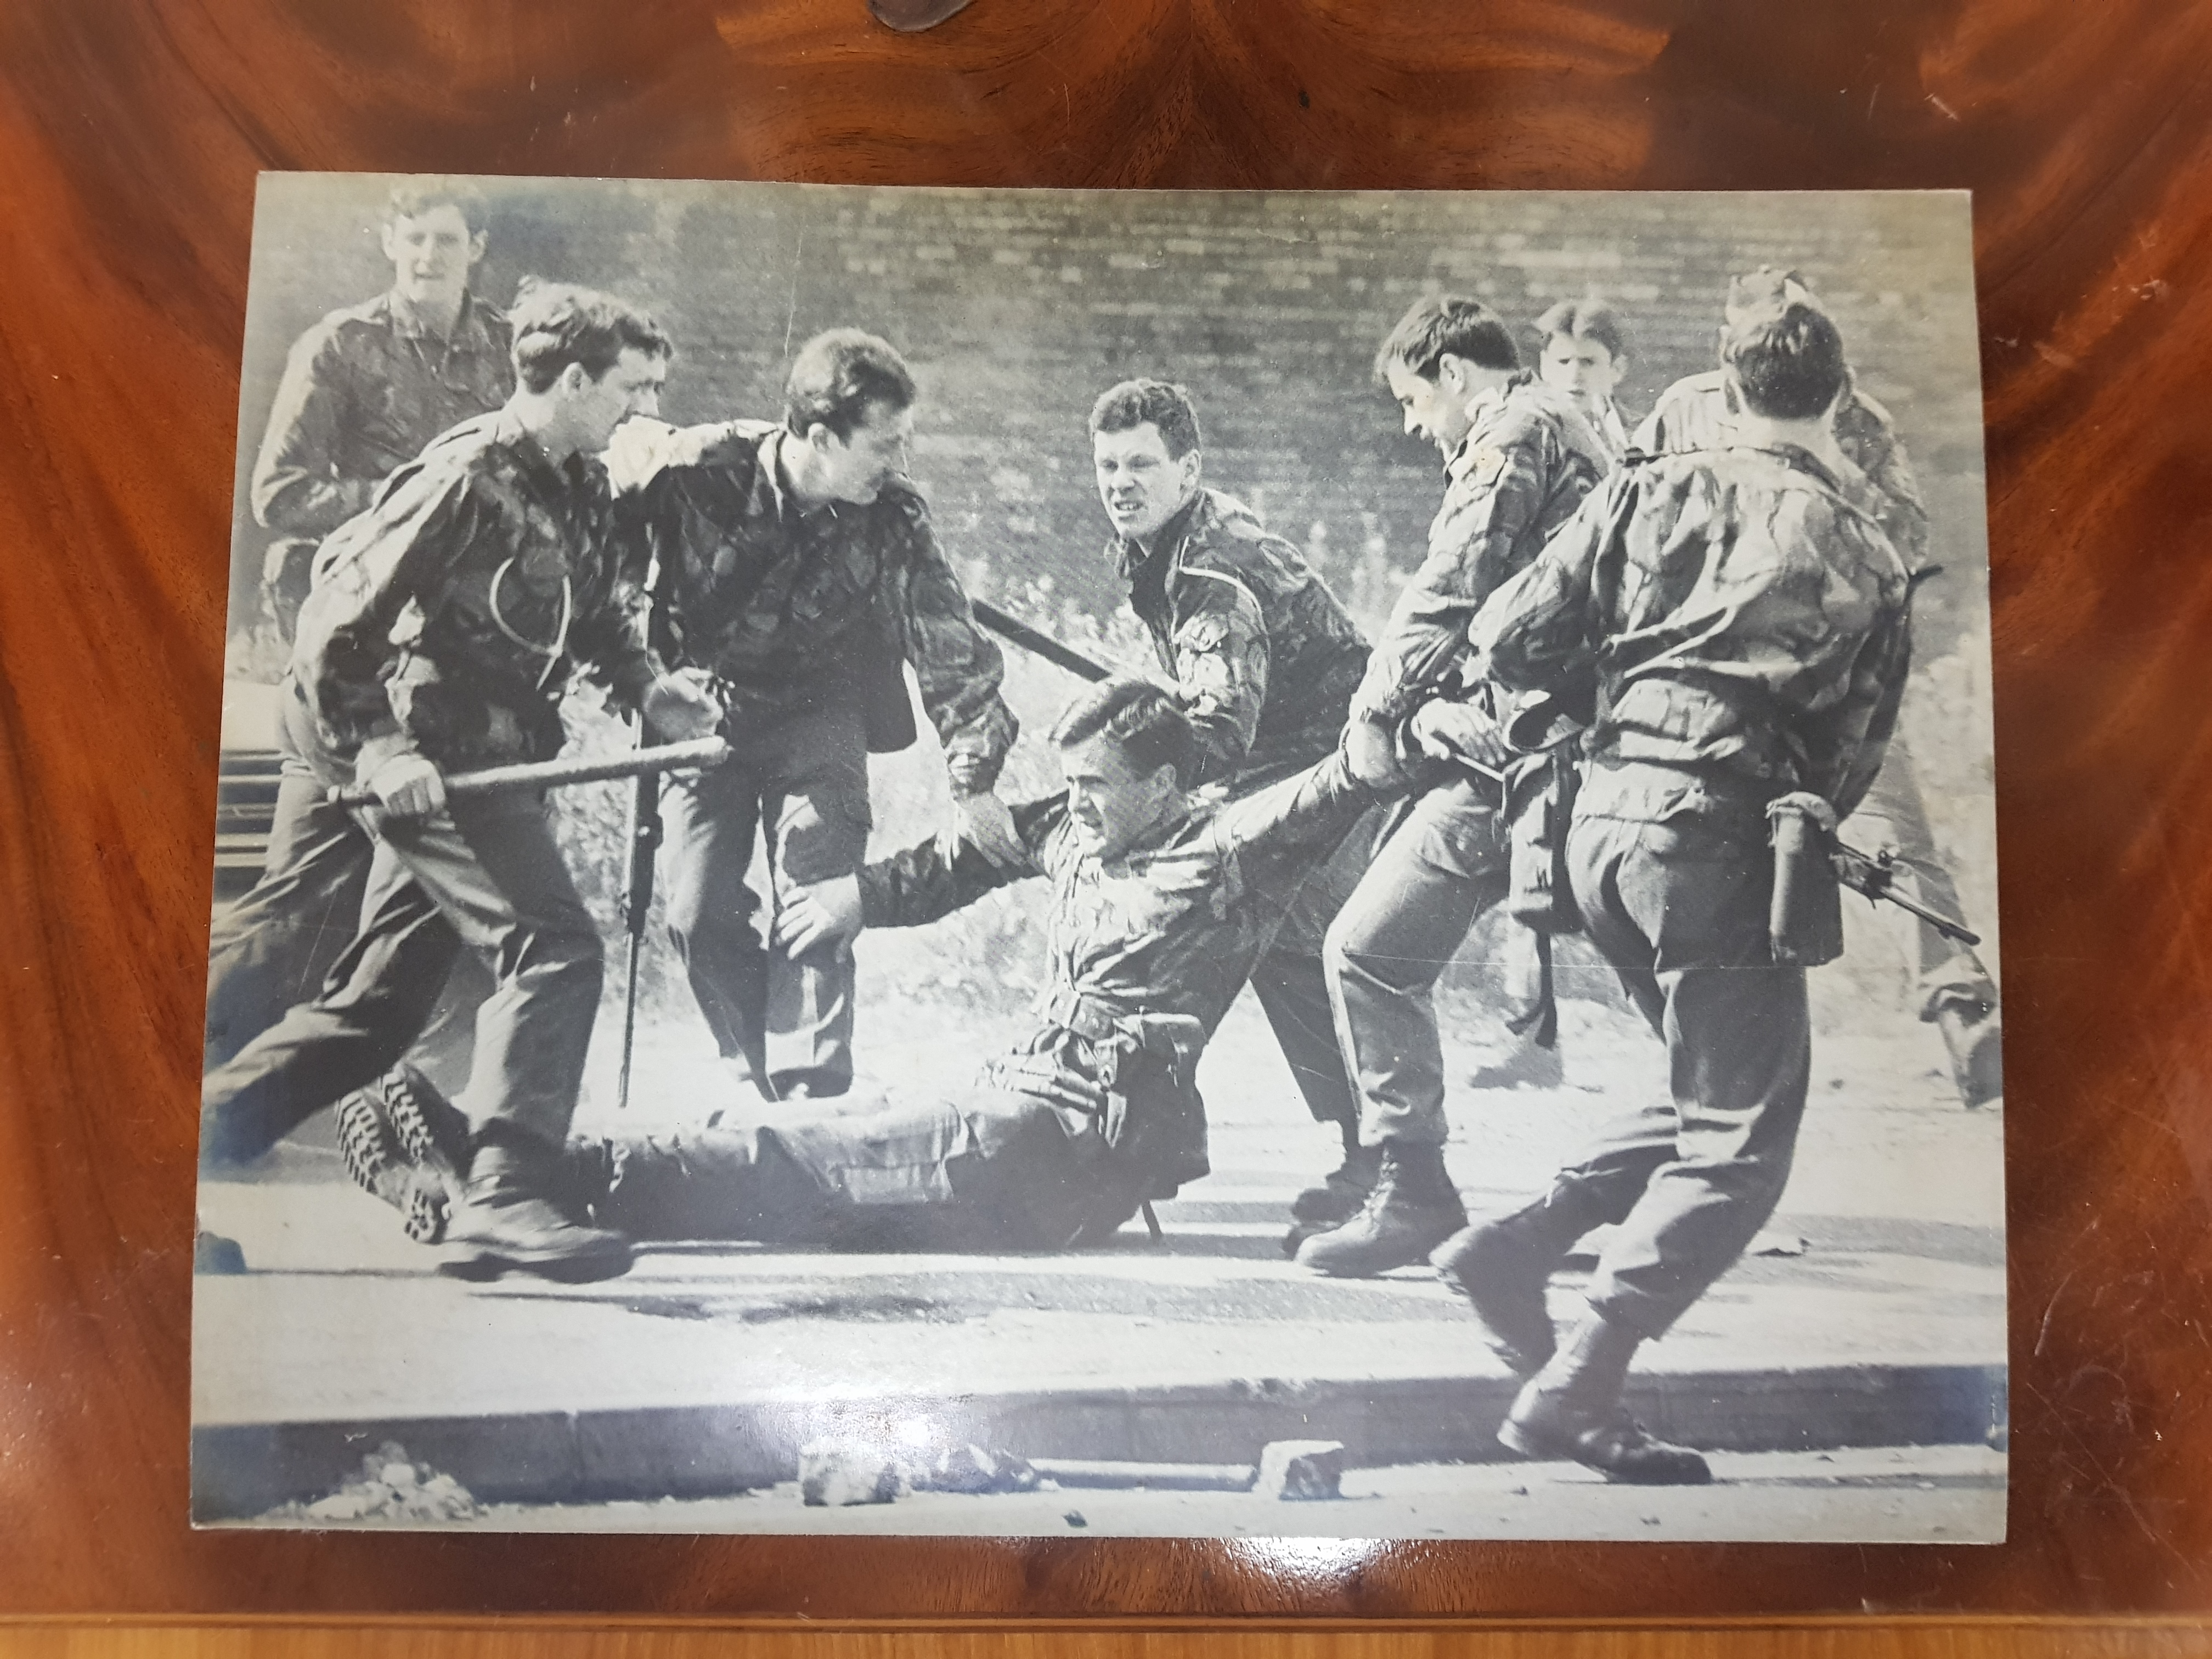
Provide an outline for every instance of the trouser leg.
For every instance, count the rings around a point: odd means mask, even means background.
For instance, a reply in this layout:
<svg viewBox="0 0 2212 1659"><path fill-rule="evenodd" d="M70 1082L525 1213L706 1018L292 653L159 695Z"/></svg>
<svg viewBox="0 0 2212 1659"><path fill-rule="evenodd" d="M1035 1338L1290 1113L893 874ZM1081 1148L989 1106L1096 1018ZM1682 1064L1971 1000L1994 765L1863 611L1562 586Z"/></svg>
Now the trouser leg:
<svg viewBox="0 0 2212 1659"><path fill-rule="evenodd" d="M600 1222L637 1237L709 1237L829 1243L842 1249L1040 1249L1066 1244L1095 1214L1101 1164L1110 1156L1088 1123L1036 1100L1008 1091L979 1088L950 1099L889 1102L865 1112L803 1104L769 1122L584 1145L578 1155L605 1182L593 1205Z"/></svg>
<svg viewBox="0 0 2212 1659"><path fill-rule="evenodd" d="M1390 1139L1441 1146L1448 1137L1441 1046L1433 1000L1434 988L1480 910L1504 896L1507 870L1494 812L1472 784L1455 781L1427 792L1389 836L1328 931L1324 954L1341 1047L1360 1097L1362 1139L1371 1146Z"/></svg>
<svg viewBox="0 0 2212 1659"><path fill-rule="evenodd" d="M760 815L760 779L742 757L700 773L672 777L662 798L672 867L668 915L672 937L703 1017L724 1058L744 1060L756 1084L766 1095L768 1074L763 1051L768 958L757 920L759 901L746 881Z"/></svg>
<svg viewBox="0 0 2212 1659"><path fill-rule="evenodd" d="M576 892L541 797L505 793L460 800L446 814L416 823L386 826L386 841L465 945L483 957L494 970L497 988L478 1010L471 1079L462 1100L479 1137L518 1135L558 1148L565 1138L576 1103L601 985L603 949L596 924Z"/></svg>
<svg viewBox="0 0 2212 1659"><path fill-rule="evenodd" d="M770 827L770 875L780 908L797 888L853 874L865 860L871 821L864 725L859 709L835 704L813 714L787 732L776 776L763 797L763 815ZM770 953L766 969L764 1048L771 1091L777 1099L836 1097L851 1086L855 969L849 943L839 939L793 956L778 950Z"/></svg>
<svg viewBox="0 0 2212 1659"><path fill-rule="evenodd" d="M210 930L203 1071L219 1066L283 1018L289 1008L309 999L354 937L360 921L373 845L344 809L329 803L324 782L315 775L283 723L279 724L279 746L283 757L275 812L262 872L248 892L216 919Z"/></svg>
<svg viewBox="0 0 2212 1659"><path fill-rule="evenodd" d="M1367 868L1380 818L1380 811L1361 823L1307 879L1252 975L1251 983L1314 1121L1339 1125L1347 1132L1347 1145L1358 1131L1358 1099L1340 1046L1324 956L1328 931L1351 897Z"/></svg>
<svg viewBox="0 0 2212 1659"><path fill-rule="evenodd" d="M1656 1001L1669 1063L1671 1102L1626 1120L1559 1179L1583 1195L1601 1218L1619 1221L1586 1295L1598 1314L1647 1338L1660 1336L1735 1261L1772 1212L1788 1179L1809 1079L1809 1019L1802 971L1765 962L1765 899L1771 870L1757 822L1647 823L1604 819L1577 822L1569 843L1578 896L1594 943L1613 961L1648 1013Z"/></svg>
<svg viewBox="0 0 2212 1659"><path fill-rule="evenodd" d="M459 938L389 845L378 842L369 862L357 930L317 996L299 1005L203 1080L203 1143L208 1158L221 1164L256 1158L307 1118L370 1081L398 1060L422 1026L459 946Z"/></svg>

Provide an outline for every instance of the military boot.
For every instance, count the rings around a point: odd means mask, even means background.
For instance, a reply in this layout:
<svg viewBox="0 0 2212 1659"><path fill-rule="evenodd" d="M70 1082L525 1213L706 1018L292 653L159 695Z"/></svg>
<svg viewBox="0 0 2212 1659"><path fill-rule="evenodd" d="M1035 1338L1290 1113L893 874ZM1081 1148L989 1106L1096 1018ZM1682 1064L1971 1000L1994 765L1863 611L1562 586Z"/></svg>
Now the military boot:
<svg viewBox="0 0 2212 1659"><path fill-rule="evenodd" d="M1711 1469L1701 1454L1658 1440L1622 1411L1620 1403L1629 1365L1642 1339L1637 1333L1592 1310L1546 1366L1522 1387L1498 1434L1501 1444L1534 1460L1570 1460L1600 1472L1608 1481L1640 1485L1692 1485L1710 1483Z"/></svg>
<svg viewBox="0 0 2212 1659"><path fill-rule="evenodd" d="M1294 1256L1308 1238L1340 1225L1358 1213L1374 1187L1381 1166L1382 1148L1360 1146L1356 1126L1345 1126L1346 1150L1342 1164L1318 1182L1300 1191L1291 1204L1294 1223L1283 1241L1284 1255Z"/></svg>
<svg viewBox="0 0 2212 1659"><path fill-rule="evenodd" d="M468 1166L471 1128L467 1120L417 1068L403 1063L368 1087L356 1091L339 1104L337 1115L339 1149L348 1173L358 1187L401 1211L407 1236L421 1243L437 1244L443 1238L452 1208L460 1197Z"/></svg>
<svg viewBox="0 0 2212 1659"><path fill-rule="evenodd" d="M576 1176L562 1150L547 1146L526 1132L495 1123L477 1140L463 1194L447 1228L454 1249L439 1270L448 1276L482 1280L519 1271L563 1283L583 1283L618 1277L632 1265L632 1249L623 1235L580 1222L570 1200Z"/></svg>
<svg viewBox="0 0 2212 1659"><path fill-rule="evenodd" d="M1580 1188L1563 1182L1536 1202L1507 1216L1475 1224L1449 1239L1431 1258L1442 1279L1467 1297L1494 1353L1517 1376L1526 1378L1539 1371L1553 1356L1557 1339L1545 1298L1550 1276L1580 1237L1605 1218Z"/></svg>
<svg viewBox="0 0 2212 1659"><path fill-rule="evenodd" d="M1465 1211L1437 1146L1399 1140L1383 1142L1376 1183L1358 1214L1338 1228L1310 1237L1299 1247L1296 1260L1316 1272L1336 1277L1372 1276L1425 1259L1435 1248L1466 1224Z"/></svg>

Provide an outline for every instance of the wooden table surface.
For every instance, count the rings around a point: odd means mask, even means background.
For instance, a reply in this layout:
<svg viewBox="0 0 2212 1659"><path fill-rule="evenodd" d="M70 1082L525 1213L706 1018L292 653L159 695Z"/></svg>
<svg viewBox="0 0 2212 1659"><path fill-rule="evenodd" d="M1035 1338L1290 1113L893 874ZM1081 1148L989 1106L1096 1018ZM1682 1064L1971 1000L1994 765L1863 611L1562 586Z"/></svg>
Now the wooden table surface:
<svg viewBox="0 0 2212 1659"><path fill-rule="evenodd" d="M363 1614L416 1608L834 1619L1299 1614L1346 1617L2212 1613L2212 742L2204 692L2212 635L2212 5L2144 0L984 0L931 33L895 36L850 0L15 0L0 25L0 1614ZM1150 1542L193 1535L185 1525L187 1321L196 1088L238 370L253 183L259 168L387 169L1036 185L1760 188L1970 186L1976 193L1989 440L2007 1000L2014 1395L2012 1541L1999 1548ZM126 1638L29 1625L13 1644L106 1651ZM2196 1638L2143 1629L2127 1651L2195 1649ZM187 1630L162 1651L269 1641ZM1883 1640L1930 1652L1929 1626L1890 1626ZM1601 1632L1574 1651L1627 1651Z"/></svg>

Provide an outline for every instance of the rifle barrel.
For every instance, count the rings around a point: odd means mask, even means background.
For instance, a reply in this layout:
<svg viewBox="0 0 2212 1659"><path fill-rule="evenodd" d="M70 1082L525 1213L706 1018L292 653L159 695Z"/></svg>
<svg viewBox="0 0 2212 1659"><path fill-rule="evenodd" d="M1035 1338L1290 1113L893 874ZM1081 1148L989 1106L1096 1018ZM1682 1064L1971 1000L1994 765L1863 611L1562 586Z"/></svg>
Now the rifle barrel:
<svg viewBox="0 0 2212 1659"><path fill-rule="evenodd" d="M971 600L971 608L977 622L990 630L1085 680L1095 683L1111 678L1114 671L1069 647L1058 640L985 601Z"/></svg>

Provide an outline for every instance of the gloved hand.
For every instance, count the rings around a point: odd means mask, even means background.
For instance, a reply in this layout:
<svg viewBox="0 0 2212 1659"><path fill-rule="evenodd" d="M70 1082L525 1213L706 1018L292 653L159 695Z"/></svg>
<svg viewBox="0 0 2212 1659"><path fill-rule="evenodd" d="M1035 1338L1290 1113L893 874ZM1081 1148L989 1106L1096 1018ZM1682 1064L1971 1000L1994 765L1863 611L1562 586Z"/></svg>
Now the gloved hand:
<svg viewBox="0 0 2212 1659"><path fill-rule="evenodd" d="M418 753L407 751L392 756L364 780L388 817L398 820L412 820L430 817L445 808L447 801L443 777L434 764Z"/></svg>
<svg viewBox="0 0 2212 1659"><path fill-rule="evenodd" d="M950 755L947 759L948 779L956 799L988 792L994 787L1000 767L981 754L960 752Z"/></svg>
<svg viewBox="0 0 2212 1659"><path fill-rule="evenodd" d="M1027 865L1030 856L1019 840L1009 808L997 794L988 792L955 797L951 817L939 840L939 854L949 864L963 844L975 848L994 868L1007 869Z"/></svg>
<svg viewBox="0 0 2212 1659"><path fill-rule="evenodd" d="M658 676L647 689L642 700L642 713L651 733L665 742L689 741L714 736L726 714L712 689L709 677L701 669L687 666Z"/></svg>

